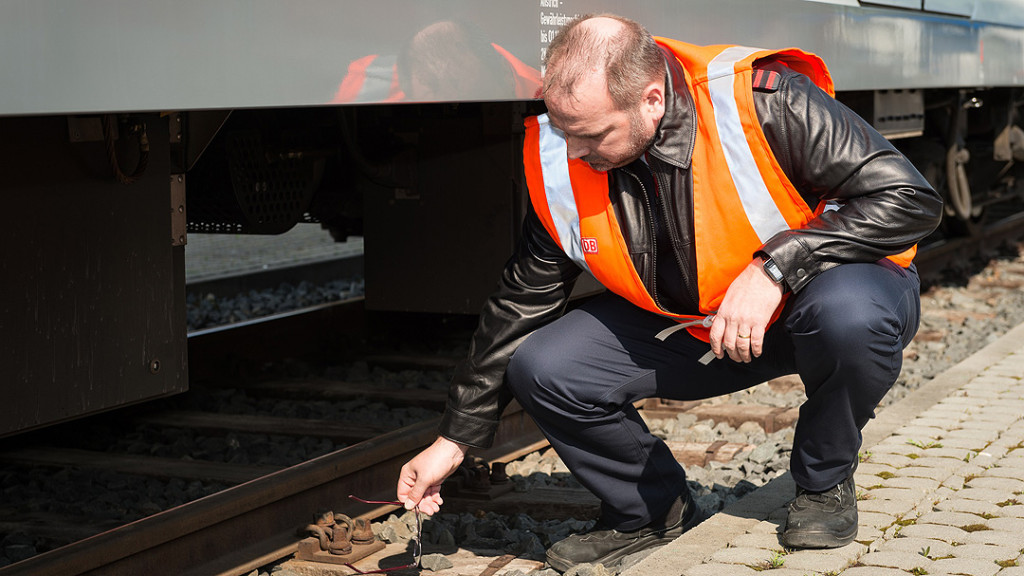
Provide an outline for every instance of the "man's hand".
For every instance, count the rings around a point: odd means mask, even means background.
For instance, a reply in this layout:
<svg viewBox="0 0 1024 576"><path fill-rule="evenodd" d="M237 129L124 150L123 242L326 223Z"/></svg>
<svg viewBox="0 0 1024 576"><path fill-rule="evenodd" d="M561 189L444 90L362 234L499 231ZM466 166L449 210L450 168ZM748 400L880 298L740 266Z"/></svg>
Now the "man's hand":
<svg viewBox="0 0 1024 576"><path fill-rule="evenodd" d="M716 314L710 330L710 343L715 356L720 359L727 353L732 360L740 362L750 362L752 358L760 356L763 350L764 336L769 320L781 302L784 288L768 277L762 268L764 262L759 256L749 264L730 285Z"/></svg>
<svg viewBox="0 0 1024 576"><path fill-rule="evenodd" d="M430 515L437 513L443 503L440 493L440 487L445 478L454 472L462 462L468 447L439 436L433 444L420 453L402 467L397 487L398 500L404 503L406 510L418 507L421 512Z"/></svg>

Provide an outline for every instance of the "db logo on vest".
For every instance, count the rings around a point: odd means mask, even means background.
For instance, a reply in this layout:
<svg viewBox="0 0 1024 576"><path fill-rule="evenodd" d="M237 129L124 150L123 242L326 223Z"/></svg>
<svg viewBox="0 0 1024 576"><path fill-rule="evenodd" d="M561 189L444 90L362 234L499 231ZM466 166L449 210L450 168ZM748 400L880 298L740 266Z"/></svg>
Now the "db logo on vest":
<svg viewBox="0 0 1024 576"><path fill-rule="evenodd" d="M589 237L581 238L582 251L586 254L598 254L598 243L596 238Z"/></svg>

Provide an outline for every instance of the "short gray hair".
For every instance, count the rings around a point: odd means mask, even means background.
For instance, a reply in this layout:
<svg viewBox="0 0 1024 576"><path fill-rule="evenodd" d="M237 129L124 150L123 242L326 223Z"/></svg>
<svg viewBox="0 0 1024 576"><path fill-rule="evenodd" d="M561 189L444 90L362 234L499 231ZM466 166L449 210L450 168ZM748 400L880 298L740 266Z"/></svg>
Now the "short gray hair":
<svg viewBox="0 0 1024 576"><path fill-rule="evenodd" d="M609 92L614 103L621 110L629 109L639 103L644 88L651 82L663 77L665 73L665 63L662 51L648 31L637 22L614 14L588 14L573 20L564 27L550 43L544 60L545 72L543 83L543 92L545 96L550 92L561 92L572 96L576 84L594 68L604 69ZM586 21L598 17L612 18L623 25L622 30L611 36L600 36L589 27L580 25Z"/></svg>

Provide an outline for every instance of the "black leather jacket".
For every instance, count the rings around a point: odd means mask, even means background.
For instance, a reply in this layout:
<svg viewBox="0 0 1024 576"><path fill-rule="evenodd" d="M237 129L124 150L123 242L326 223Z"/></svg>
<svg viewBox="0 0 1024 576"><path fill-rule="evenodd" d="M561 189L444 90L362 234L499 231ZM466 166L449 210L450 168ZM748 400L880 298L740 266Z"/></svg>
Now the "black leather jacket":
<svg viewBox="0 0 1024 576"><path fill-rule="evenodd" d="M769 143L786 174L812 209L821 201L834 200L842 203L842 209L826 212L801 229L779 232L760 248L777 263L790 290L797 293L822 271L846 262L869 262L902 252L921 240L937 226L941 213L941 199L909 161L861 118L817 88L808 78L770 61L757 65L783 75L775 91L755 89L755 105ZM477 447L489 447L501 413L512 398L502 379L511 354L532 331L560 317L580 270L546 231L531 209L526 216L518 249L506 265L498 289L484 305L467 361L458 367L452 382L439 434L451 440ZM668 57L665 114L647 156L667 213L670 236L687 291L696 302L690 171L689 167L695 140L695 109L676 59ZM611 198L637 270L650 292L654 293L655 279L653 229L649 201L636 176L626 167L610 171ZM672 310L691 314L696 310Z"/></svg>

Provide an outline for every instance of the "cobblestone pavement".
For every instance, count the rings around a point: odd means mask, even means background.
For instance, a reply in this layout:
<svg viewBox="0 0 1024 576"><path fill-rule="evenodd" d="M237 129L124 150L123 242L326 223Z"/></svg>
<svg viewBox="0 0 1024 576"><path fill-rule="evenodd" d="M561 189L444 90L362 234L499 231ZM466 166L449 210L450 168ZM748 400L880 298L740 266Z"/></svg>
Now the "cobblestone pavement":
<svg viewBox="0 0 1024 576"><path fill-rule="evenodd" d="M888 416L889 429L871 434L865 428L865 447L856 476L860 528L856 542L836 550L784 550L777 537L786 516L785 504L793 495L793 483L788 474L762 489L732 510L728 509L625 573L631 575L731 576L766 572L776 576L832 575L855 576L895 576L934 574L1024 576L1024 325L950 371L943 381L922 389L901 408L898 403L879 416Z"/></svg>

